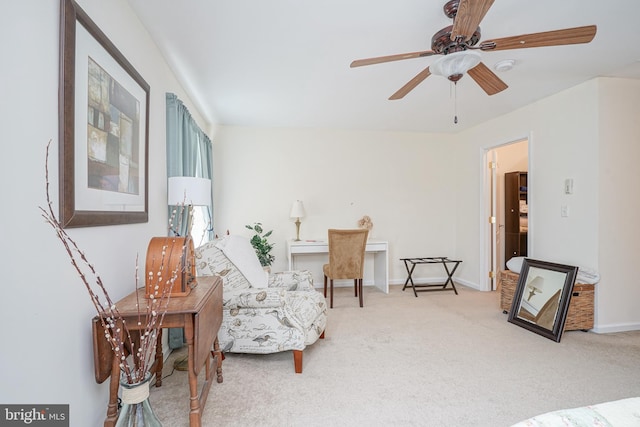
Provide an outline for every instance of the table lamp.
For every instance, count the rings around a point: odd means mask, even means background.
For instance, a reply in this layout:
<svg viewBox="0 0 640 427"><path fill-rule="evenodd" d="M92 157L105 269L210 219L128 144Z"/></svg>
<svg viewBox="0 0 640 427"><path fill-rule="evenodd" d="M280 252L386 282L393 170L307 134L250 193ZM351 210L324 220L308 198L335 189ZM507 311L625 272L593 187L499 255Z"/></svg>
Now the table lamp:
<svg viewBox="0 0 640 427"><path fill-rule="evenodd" d="M299 237L300 223L301 225L300 218L304 217L306 213L302 201L296 200L293 204L291 208L290 215L291 218L296 218L295 225L296 223L296 237L295 241L300 241Z"/></svg>
<svg viewBox="0 0 640 427"><path fill-rule="evenodd" d="M187 207L187 222L185 238L188 242L188 249L193 246L193 241L191 237L193 213L193 206L211 206L211 180L206 178L191 177L185 176L168 177L168 206L183 206ZM182 295L188 295L192 287L197 286L195 267L195 258L193 250L187 252L187 256L181 260L183 268L182 273L179 277L180 286L183 291ZM186 356L182 358L174 361L174 368L181 371L186 371L188 368L188 361Z"/></svg>
<svg viewBox="0 0 640 427"><path fill-rule="evenodd" d="M527 286L529 289L529 295L527 299L528 302L535 294L537 294L542 293L544 286L544 280L541 276L536 276Z"/></svg>
<svg viewBox="0 0 640 427"><path fill-rule="evenodd" d="M155 237L151 239L148 249L145 268L146 272L145 283L147 298L152 295L160 295L167 291L166 287L170 286L169 295L174 296L187 296L196 284L196 277L194 247L191 231L193 210L193 206L211 205L211 179L191 177L169 177L168 182L168 206L187 206L187 227L183 237L177 231L173 230L177 237ZM174 282L164 281L159 285L155 279L158 272L166 271L177 274Z"/></svg>

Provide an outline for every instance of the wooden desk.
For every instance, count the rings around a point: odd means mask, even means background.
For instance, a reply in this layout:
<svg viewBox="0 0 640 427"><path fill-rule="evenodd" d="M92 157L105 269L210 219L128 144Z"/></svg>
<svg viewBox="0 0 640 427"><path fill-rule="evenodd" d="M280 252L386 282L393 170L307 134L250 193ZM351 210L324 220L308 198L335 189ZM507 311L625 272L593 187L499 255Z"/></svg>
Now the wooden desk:
<svg viewBox="0 0 640 427"><path fill-rule="evenodd" d="M217 382L222 383L222 355L218 344L217 335L222 319L222 280L216 276L197 277L197 285L187 297L171 297L162 325L163 328L184 328L184 334L188 348L188 371L190 394L190 409L189 418L191 427L201 427L201 417L212 381L211 360L216 368ZM109 402L104 427L113 427L118 417L117 403L120 375L118 360L113 357L113 352L105 338L99 318L95 317L92 323L93 331L95 372L96 382L101 383L111 376ZM136 305L136 291L139 299L144 301L145 289L140 288L115 304L131 331L136 326L138 315ZM160 336L158 340L155 362L151 370L156 376L156 386L161 386L163 359ZM205 380L198 396L197 378L203 365L205 369Z"/></svg>

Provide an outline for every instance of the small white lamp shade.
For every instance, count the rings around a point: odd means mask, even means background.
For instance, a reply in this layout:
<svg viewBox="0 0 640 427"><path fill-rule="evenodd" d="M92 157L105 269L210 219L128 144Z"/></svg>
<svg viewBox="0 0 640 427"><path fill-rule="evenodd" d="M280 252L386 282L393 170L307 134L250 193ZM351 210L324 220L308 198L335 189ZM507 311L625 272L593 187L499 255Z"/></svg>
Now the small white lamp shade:
<svg viewBox="0 0 640 427"><path fill-rule="evenodd" d="M541 276L536 276L528 285L529 288L538 292L542 292L544 288L544 280Z"/></svg>
<svg viewBox="0 0 640 427"><path fill-rule="evenodd" d="M530 301L531 299L534 295L539 294L543 292L544 284L544 280L541 276L536 276L534 279L529 282L527 286L529 289L529 294L526 301Z"/></svg>
<svg viewBox="0 0 640 427"><path fill-rule="evenodd" d="M299 200L296 200L293 204L291 208L290 215L291 218L301 218L305 217L306 213L303 204L303 202Z"/></svg>
<svg viewBox="0 0 640 427"><path fill-rule="evenodd" d="M168 205L173 206L181 205L208 206L211 204L211 179L192 177L168 177Z"/></svg>

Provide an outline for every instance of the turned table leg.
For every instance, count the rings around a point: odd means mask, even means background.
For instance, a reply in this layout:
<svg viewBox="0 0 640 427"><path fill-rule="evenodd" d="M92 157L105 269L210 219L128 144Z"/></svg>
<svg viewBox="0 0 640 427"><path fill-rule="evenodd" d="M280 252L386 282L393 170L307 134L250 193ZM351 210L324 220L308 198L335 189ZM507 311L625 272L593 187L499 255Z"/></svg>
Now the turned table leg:
<svg viewBox="0 0 640 427"><path fill-rule="evenodd" d="M156 348L155 363L156 364L155 369L155 376L156 374L155 385L156 387L160 387L162 384L162 378L163 364L164 358L162 346L162 328L159 328Z"/></svg>
<svg viewBox="0 0 640 427"><path fill-rule="evenodd" d="M216 368L217 382L222 384L223 380L222 369L222 365L223 355L220 349L219 344L217 336L214 341L214 348L212 352L213 357L216 362Z"/></svg>
<svg viewBox="0 0 640 427"><path fill-rule="evenodd" d="M119 382L120 370L118 358L112 356L112 367L109 386L109 401L107 411L107 416L104 422L104 427L114 427L118 417L118 404L117 402L118 398Z"/></svg>

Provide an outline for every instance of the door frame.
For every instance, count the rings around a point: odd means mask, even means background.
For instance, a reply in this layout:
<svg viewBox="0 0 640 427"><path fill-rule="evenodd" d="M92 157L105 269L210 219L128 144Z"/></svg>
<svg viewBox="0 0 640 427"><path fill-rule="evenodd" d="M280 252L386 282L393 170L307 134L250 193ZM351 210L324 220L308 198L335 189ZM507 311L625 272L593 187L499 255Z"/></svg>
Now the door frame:
<svg viewBox="0 0 640 427"><path fill-rule="evenodd" d="M528 184L528 195L533 194L531 185L532 181L533 164L532 160L533 148L533 136L531 131L528 135L518 137L510 139L505 142L489 145L482 147L481 161L482 163L480 170L481 176L479 180L481 186L480 227L481 234L480 243L480 276L479 284L480 290L487 291L495 290L495 286L492 287L494 281L489 275L492 263L492 248L496 247L496 233L492 233L492 225L489 220L491 214L492 192L496 188L492 188L491 171L488 166L489 162L492 158L492 151L511 144L527 141ZM532 218L534 210L529 205L528 224L527 253L531 253L533 238ZM495 278L497 284L497 277L498 271L495 271Z"/></svg>

